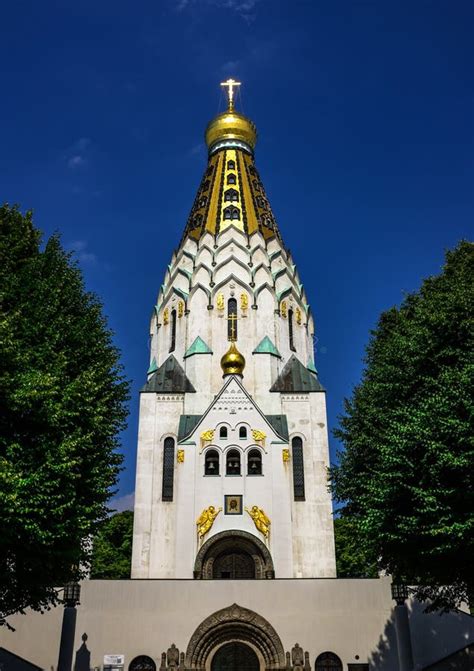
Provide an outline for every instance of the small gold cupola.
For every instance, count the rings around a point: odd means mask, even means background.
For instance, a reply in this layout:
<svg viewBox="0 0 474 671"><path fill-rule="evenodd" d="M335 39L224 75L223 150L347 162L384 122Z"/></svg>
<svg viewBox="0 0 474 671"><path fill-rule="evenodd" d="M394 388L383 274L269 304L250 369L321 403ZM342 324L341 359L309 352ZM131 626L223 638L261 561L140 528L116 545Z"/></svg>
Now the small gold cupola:
<svg viewBox="0 0 474 671"><path fill-rule="evenodd" d="M234 88L240 86L241 83L229 78L226 82L221 83L221 86L227 87L228 103L228 109L223 113L214 118L208 125L205 134L206 143L210 154L222 148L229 147L241 148L252 153L255 147L257 139L257 134L256 127L253 122L243 115L235 111L234 106Z"/></svg>
<svg viewBox="0 0 474 671"><path fill-rule="evenodd" d="M245 365L245 358L238 350L234 341L232 341L228 351L221 357L221 365L223 372L223 377L230 375L238 375L242 376Z"/></svg>

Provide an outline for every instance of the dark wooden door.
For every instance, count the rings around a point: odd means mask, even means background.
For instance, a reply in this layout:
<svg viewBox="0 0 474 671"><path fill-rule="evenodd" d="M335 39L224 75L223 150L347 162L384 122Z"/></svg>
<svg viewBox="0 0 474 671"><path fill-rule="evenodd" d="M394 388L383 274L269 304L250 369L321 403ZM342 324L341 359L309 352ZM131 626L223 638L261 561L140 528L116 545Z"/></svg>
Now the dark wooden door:
<svg viewBox="0 0 474 671"><path fill-rule="evenodd" d="M257 655L251 648L244 644L237 642L234 642L223 645L217 652L212 660L211 671L259 671L260 667Z"/></svg>
<svg viewBox="0 0 474 671"><path fill-rule="evenodd" d="M244 552L235 551L231 551L220 555L214 560L213 571L213 579L255 579L255 566L254 559L248 554Z"/></svg>

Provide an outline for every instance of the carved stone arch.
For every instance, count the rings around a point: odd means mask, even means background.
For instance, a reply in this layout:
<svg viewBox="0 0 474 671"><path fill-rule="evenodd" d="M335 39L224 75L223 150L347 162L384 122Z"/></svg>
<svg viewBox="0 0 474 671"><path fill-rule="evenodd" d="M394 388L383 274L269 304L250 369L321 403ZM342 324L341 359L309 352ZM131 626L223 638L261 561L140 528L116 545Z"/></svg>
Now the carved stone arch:
<svg viewBox="0 0 474 671"><path fill-rule="evenodd" d="M233 244L246 254L248 256L250 256L249 249L248 251L247 247L238 241L232 238L228 239L223 245L218 248L217 252L217 256L221 254L222 251L226 249L228 246Z"/></svg>
<svg viewBox="0 0 474 671"><path fill-rule="evenodd" d="M191 299L195 293L199 290L202 290L207 297L209 305L211 302L211 292L204 286L200 283L199 283L192 287L192 288L189 295L189 299Z"/></svg>
<svg viewBox="0 0 474 671"><path fill-rule="evenodd" d="M273 562L270 551L262 541L251 533L240 530L228 530L216 534L207 540L200 549L196 557L194 568L194 579L212 579L214 559L223 552L230 546L237 545L251 555L255 564L255 575L256 579L271 579L275 577Z"/></svg>
<svg viewBox="0 0 474 671"><path fill-rule="evenodd" d="M217 264L214 270L215 277L220 270L230 263L234 262L244 270L248 275L250 281L251 275L251 271L248 265L241 261L238 257L231 255L224 260Z"/></svg>
<svg viewBox="0 0 474 671"><path fill-rule="evenodd" d="M294 287L287 287L279 293L277 297L279 303L290 295L292 295L294 299L296 304L304 311L304 308L301 303L300 299L295 290Z"/></svg>
<svg viewBox="0 0 474 671"><path fill-rule="evenodd" d="M222 280L213 288L212 293L213 297L219 292L221 288L231 281L233 281L248 292L252 298L253 296L253 292L249 285L244 282L239 278L232 273Z"/></svg>
<svg viewBox="0 0 474 671"><path fill-rule="evenodd" d="M271 624L264 618L253 611L235 604L214 613L204 620L193 633L189 642L186 653L186 668L195 671L203 671L206 667L206 661L216 648L220 647L223 643L235 640L248 643L258 651L263 658L266 669L286 669L286 663L284 649L280 638Z"/></svg>
<svg viewBox="0 0 474 671"><path fill-rule="evenodd" d="M276 293L274 289L270 284L266 283L265 283L259 287L255 290L254 297L254 305L257 305L257 301L258 297L263 290L266 289L269 291L274 298L276 304L277 300Z"/></svg>
<svg viewBox="0 0 474 671"><path fill-rule="evenodd" d="M268 275L269 279L273 280L270 269L269 270L268 264L263 264L265 263L261 262L254 268L252 268L252 280L254 280L256 273L261 269L263 269Z"/></svg>
<svg viewBox="0 0 474 671"><path fill-rule="evenodd" d="M216 236L216 243L218 246L218 241L220 237L224 237L226 234L233 233L237 233L242 236L243 240L247 240L247 235L242 229L237 226L234 222L239 220L227 220L226 222L228 225L220 231ZM239 221L240 225L243 221Z"/></svg>
<svg viewBox="0 0 474 671"><path fill-rule="evenodd" d="M186 279L188 286L188 290L189 290L191 282L192 277L192 273L189 271L187 271L178 266L173 269L170 276L170 282L174 282L177 276L177 275L181 275Z"/></svg>
<svg viewBox="0 0 474 671"><path fill-rule="evenodd" d="M287 274L290 281L294 280L293 279L286 266L283 267L274 272L273 279L275 284L277 279L281 276L285 274Z"/></svg>
<svg viewBox="0 0 474 671"><path fill-rule="evenodd" d="M163 306L169 302L173 295L176 295L179 299L183 300L187 310L187 305L190 294L175 286L169 288L166 294L163 299Z"/></svg>
<svg viewBox="0 0 474 671"><path fill-rule="evenodd" d="M196 267L195 266L194 272L194 276L196 276L199 271L199 270L203 269L207 272L209 276L209 280L212 281L212 278L213 272L205 263L201 262L200 261Z"/></svg>

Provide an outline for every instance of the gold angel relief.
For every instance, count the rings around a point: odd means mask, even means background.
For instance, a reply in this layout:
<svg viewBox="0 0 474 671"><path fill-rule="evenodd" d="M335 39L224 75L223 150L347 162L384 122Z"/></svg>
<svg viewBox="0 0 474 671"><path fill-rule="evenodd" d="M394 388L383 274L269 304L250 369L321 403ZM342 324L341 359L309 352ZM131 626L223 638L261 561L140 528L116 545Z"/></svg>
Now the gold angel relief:
<svg viewBox="0 0 474 671"><path fill-rule="evenodd" d="M246 512L250 515L258 531L259 531L267 538L269 537L271 522L267 515L265 514L264 510L259 508L258 506L254 505L251 509L245 508Z"/></svg>
<svg viewBox="0 0 474 671"><path fill-rule="evenodd" d="M253 439L257 442L261 442L265 440L266 436L265 432L261 430L256 429L252 429L252 435Z"/></svg>
<svg viewBox="0 0 474 671"><path fill-rule="evenodd" d="M287 317L287 305L286 301L282 301L281 304L280 309L280 313L282 317L286 319Z"/></svg>
<svg viewBox="0 0 474 671"><path fill-rule="evenodd" d="M220 293L217 295L216 306L219 311L223 311L225 307L225 303L224 294L222 293Z"/></svg>
<svg viewBox="0 0 474 671"><path fill-rule="evenodd" d="M248 309L248 296L246 293L242 293L240 297L240 306L242 311L244 311Z"/></svg>
<svg viewBox="0 0 474 671"><path fill-rule="evenodd" d="M163 313L163 321L164 325L167 325L169 322L169 309L167 308L166 307Z"/></svg>
<svg viewBox="0 0 474 671"><path fill-rule="evenodd" d="M217 509L212 505L203 510L196 522L197 529L197 533L200 539L204 537L208 532L211 528L218 514L222 511L222 506Z"/></svg>
<svg viewBox="0 0 474 671"><path fill-rule="evenodd" d="M302 313L300 308L298 306L296 309L296 321L299 326L302 322Z"/></svg>
<svg viewBox="0 0 474 671"><path fill-rule="evenodd" d="M184 312L184 303L183 301L179 301L178 306L178 317L180 318L183 316Z"/></svg>

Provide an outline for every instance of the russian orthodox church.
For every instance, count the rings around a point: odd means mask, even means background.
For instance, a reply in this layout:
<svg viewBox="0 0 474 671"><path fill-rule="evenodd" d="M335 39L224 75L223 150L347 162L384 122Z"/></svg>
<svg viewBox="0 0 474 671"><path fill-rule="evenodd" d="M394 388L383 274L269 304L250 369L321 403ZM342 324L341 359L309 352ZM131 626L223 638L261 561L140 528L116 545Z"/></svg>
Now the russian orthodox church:
<svg viewBox="0 0 474 671"><path fill-rule="evenodd" d="M233 82L229 83L229 109L210 122L206 132L208 160L179 248L173 254L157 299L150 326L151 357L148 380L141 393L135 507L132 578L296 578L335 577L335 557L331 501L327 478L329 462L325 393L314 366L314 321L306 293L293 259L284 244L254 160L257 135L254 123L233 109Z"/></svg>
<svg viewBox="0 0 474 671"><path fill-rule="evenodd" d="M96 671L471 671L474 667L474 620L467 612L426 614L401 586L391 585L391 579L336 579L334 536L327 470L329 463L325 389L318 378L314 360L314 318L295 263L284 244L253 158L257 136L255 124L234 109L235 80L226 81L229 108L210 122L206 131L208 162L179 245L165 273L150 322L150 364L140 399L132 568L132 580L87 580L71 589L65 590L65 608L13 617L14 632L0 627L0 667L7 671L72 671Z"/></svg>

